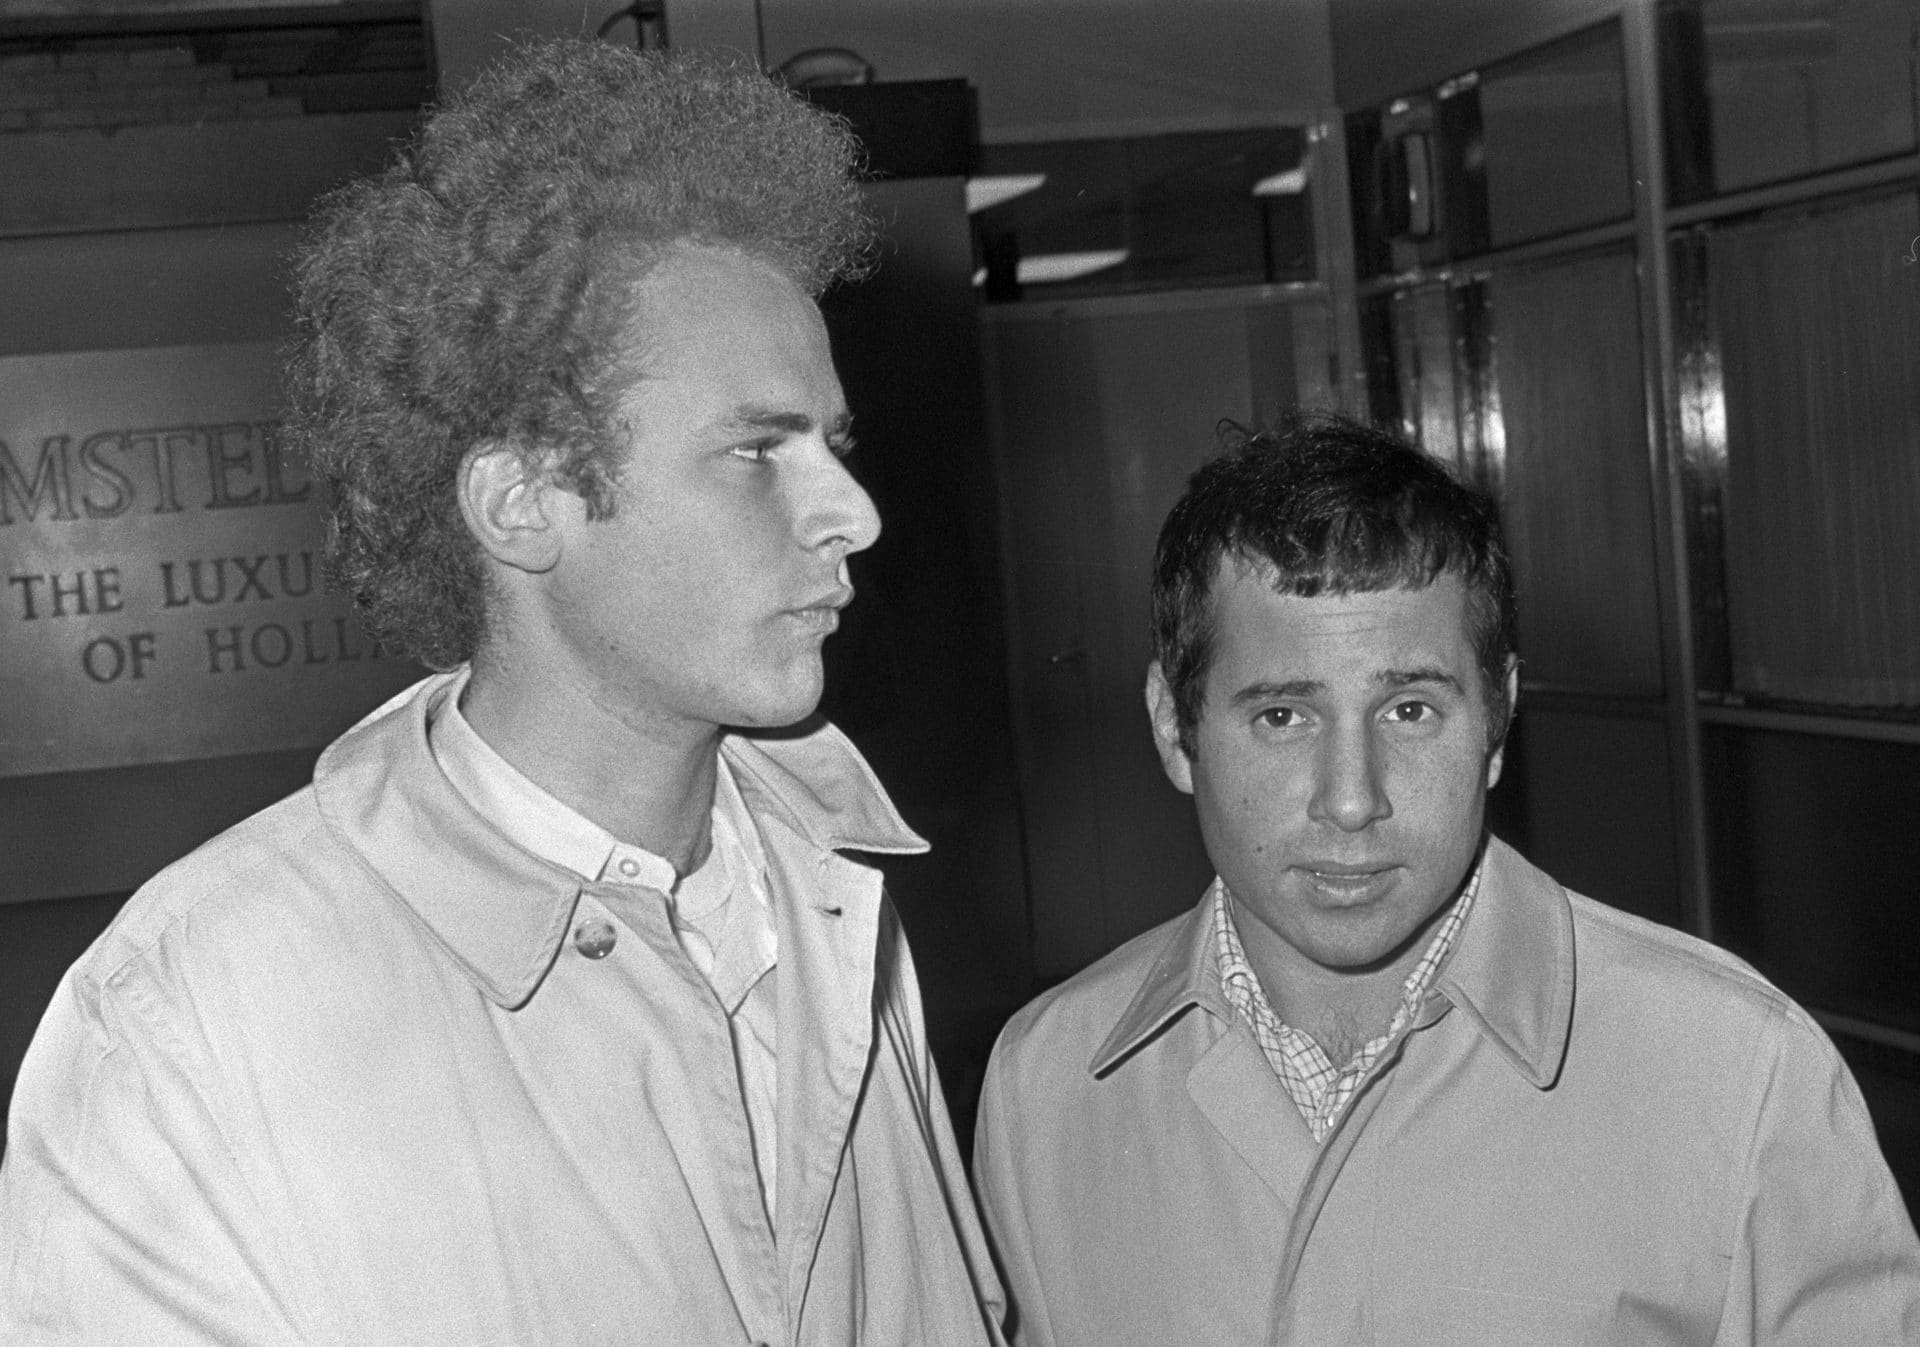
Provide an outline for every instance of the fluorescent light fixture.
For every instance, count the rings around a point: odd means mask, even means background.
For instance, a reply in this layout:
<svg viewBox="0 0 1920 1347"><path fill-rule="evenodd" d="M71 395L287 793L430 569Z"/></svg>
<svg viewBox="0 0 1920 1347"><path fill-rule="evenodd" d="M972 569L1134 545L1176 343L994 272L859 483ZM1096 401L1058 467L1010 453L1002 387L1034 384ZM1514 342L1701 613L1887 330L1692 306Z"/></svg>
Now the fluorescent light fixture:
<svg viewBox="0 0 1920 1347"><path fill-rule="evenodd" d="M1130 256L1129 249L1022 256L1018 261L1015 280L1022 285L1056 283L1075 280L1120 264ZM973 284L977 287L985 285L988 272L982 267L973 274Z"/></svg>
<svg viewBox="0 0 1920 1347"><path fill-rule="evenodd" d="M1038 189L1047 181L1044 173L997 175L969 178L965 184L966 207L969 214L977 213Z"/></svg>
<svg viewBox="0 0 1920 1347"><path fill-rule="evenodd" d="M1250 190L1255 197L1269 197L1298 195L1305 191L1308 180L1308 172L1305 163L1291 169L1269 175L1256 182Z"/></svg>

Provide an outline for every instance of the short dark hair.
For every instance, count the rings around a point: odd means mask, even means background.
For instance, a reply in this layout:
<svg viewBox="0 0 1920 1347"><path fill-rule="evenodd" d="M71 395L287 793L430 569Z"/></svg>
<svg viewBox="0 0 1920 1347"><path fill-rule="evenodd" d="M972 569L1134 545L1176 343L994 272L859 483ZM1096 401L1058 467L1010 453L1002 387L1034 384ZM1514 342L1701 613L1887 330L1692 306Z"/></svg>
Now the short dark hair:
<svg viewBox="0 0 1920 1347"><path fill-rule="evenodd" d="M328 573L354 600L363 624L386 646L440 668L468 659L486 636L486 570L458 510L455 479L468 452L487 443L508 445L586 499L591 517L607 517L626 445L612 412L637 372L624 366L633 283L676 242L733 249L770 263L813 295L864 267L874 233L857 184L858 146L844 123L810 107L752 67L698 54L664 54L575 39L521 44L428 118L383 173L346 186L323 202L295 263L296 336L289 376L288 438L327 486L332 519Z"/></svg>
<svg viewBox="0 0 1920 1347"><path fill-rule="evenodd" d="M1466 590L1469 631L1484 682L1495 742L1507 725L1506 669L1515 649L1516 612L1510 566L1494 505L1486 496L1463 485L1439 462L1390 433L1329 413L1301 415L1280 429L1256 434L1224 422L1225 451L1195 472L1159 533L1152 574L1152 647L1173 698L1182 749L1192 754L1214 645L1212 586L1228 558L1264 569L1278 592L1307 597L1423 587L1448 572L1460 577Z"/></svg>

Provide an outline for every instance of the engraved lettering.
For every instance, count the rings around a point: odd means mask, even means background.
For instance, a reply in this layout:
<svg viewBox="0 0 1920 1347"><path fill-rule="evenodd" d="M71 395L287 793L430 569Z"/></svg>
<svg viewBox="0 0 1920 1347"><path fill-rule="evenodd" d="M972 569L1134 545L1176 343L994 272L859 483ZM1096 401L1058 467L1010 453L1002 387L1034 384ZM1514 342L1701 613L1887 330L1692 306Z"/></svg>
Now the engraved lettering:
<svg viewBox="0 0 1920 1347"><path fill-rule="evenodd" d="M207 640L210 674L222 673L221 663L223 655L231 658L233 671L238 672L245 670L242 654L243 626L235 625L224 629L207 627L204 631Z"/></svg>
<svg viewBox="0 0 1920 1347"><path fill-rule="evenodd" d="M298 503L308 499L312 485L310 481L301 481L296 486L288 487L283 474L287 464L283 451L279 423L265 423L260 427L262 435L262 456L264 460L267 504Z"/></svg>
<svg viewBox="0 0 1920 1347"><path fill-rule="evenodd" d="M226 590L226 558L215 558L209 564L197 559L189 560L188 567L191 591L194 601L204 605L218 604L224 599ZM212 579L211 594L202 583L203 564L209 567L207 573Z"/></svg>
<svg viewBox="0 0 1920 1347"><path fill-rule="evenodd" d="M289 554L283 553L277 554L276 559L282 597L290 598L306 597L312 593L314 584L314 566L312 552L302 551L298 556L302 566L302 586L296 589L290 577Z"/></svg>
<svg viewBox="0 0 1920 1347"><path fill-rule="evenodd" d="M33 587L43 582L43 577L37 574L16 574L8 577L8 583L20 587L22 599L22 620L28 621L37 620L38 614Z"/></svg>
<svg viewBox="0 0 1920 1347"><path fill-rule="evenodd" d="M249 640L249 649L256 664L269 668L278 668L286 664L293 654L294 646L292 635L285 627L275 623L264 623L254 629Z"/></svg>
<svg viewBox="0 0 1920 1347"><path fill-rule="evenodd" d="M257 592L261 599L270 600L274 597L261 580L259 572L265 567L270 558L262 553L250 561L242 556L231 558L242 582L233 599L234 603L245 602L250 592Z"/></svg>
<svg viewBox="0 0 1920 1347"><path fill-rule="evenodd" d="M205 433L210 491L207 509L222 509L260 504L262 491L259 485L250 486L244 494L235 494L232 474L251 475L254 470L254 428L245 424L231 424L212 428Z"/></svg>
<svg viewBox="0 0 1920 1347"><path fill-rule="evenodd" d="M58 574L47 577L52 604L52 616L87 615L90 610L87 602L86 577L84 572L76 572L71 584L64 584ZM66 605L68 600L73 600L74 607L70 615Z"/></svg>
<svg viewBox="0 0 1920 1347"><path fill-rule="evenodd" d="M106 502L96 501L90 490L82 494L82 504L89 518L112 518L124 513L132 506L136 494L132 481L126 474L103 460L101 456L108 449L126 450L127 444L124 432L108 431L88 437L81 445L79 453L80 465L95 482L106 487L112 494Z"/></svg>
<svg viewBox="0 0 1920 1347"><path fill-rule="evenodd" d="M70 521L78 517L73 508L66 452L69 441L68 436L54 436L44 440L30 484L7 444L0 440L0 527L15 522L10 502L16 503L28 522L36 520L43 504L51 505L51 519L58 521Z"/></svg>
<svg viewBox="0 0 1920 1347"><path fill-rule="evenodd" d="M95 595L94 600L95 612L103 614L122 611L124 607L120 586L120 573L117 566L93 569Z"/></svg>

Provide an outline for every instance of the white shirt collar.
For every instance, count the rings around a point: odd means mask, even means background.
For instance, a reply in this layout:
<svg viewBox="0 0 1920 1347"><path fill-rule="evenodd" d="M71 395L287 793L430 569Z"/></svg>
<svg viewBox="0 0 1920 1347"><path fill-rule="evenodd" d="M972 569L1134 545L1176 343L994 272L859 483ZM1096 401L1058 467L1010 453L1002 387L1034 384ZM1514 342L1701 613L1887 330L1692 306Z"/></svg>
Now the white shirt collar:
<svg viewBox="0 0 1920 1347"><path fill-rule="evenodd" d="M564 867L590 882L603 879L671 893L678 879L671 863L654 853L624 842L537 786L482 739L458 708L469 677L464 671L443 699L429 729L429 743L435 761L457 792L514 845L535 856Z"/></svg>

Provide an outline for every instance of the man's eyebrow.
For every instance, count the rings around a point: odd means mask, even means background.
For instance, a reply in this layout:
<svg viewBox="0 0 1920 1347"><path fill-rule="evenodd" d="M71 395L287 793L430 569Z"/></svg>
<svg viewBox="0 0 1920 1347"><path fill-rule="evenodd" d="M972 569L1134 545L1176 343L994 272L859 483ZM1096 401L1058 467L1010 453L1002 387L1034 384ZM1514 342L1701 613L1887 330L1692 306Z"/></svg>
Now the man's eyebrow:
<svg viewBox="0 0 1920 1347"><path fill-rule="evenodd" d="M802 412L779 410L751 405L735 408L729 419L734 423L747 428L779 431L791 434L806 434L815 429L817 423L812 416ZM842 411L825 428L826 438L845 436L851 428L852 417L850 412Z"/></svg>
<svg viewBox="0 0 1920 1347"><path fill-rule="evenodd" d="M1256 682L1241 689L1231 696L1231 704L1237 707L1255 705L1269 700L1306 698L1325 691L1327 686L1318 680L1306 679L1297 679L1280 682Z"/></svg>
<svg viewBox="0 0 1920 1347"><path fill-rule="evenodd" d="M1380 686L1394 689L1424 684L1441 686L1463 696L1465 690L1459 679L1445 669L1431 666L1422 666L1404 670L1391 669L1383 670L1376 674L1373 681Z"/></svg>

